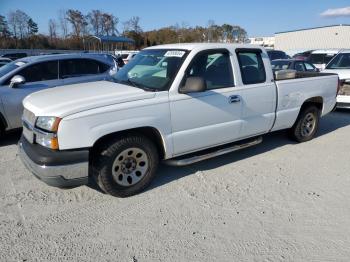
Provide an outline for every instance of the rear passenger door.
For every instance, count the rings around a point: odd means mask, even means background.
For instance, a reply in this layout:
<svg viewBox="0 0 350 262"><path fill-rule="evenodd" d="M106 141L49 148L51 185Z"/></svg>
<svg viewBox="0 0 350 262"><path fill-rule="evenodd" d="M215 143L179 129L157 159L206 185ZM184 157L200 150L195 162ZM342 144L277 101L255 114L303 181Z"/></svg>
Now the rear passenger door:
<svg viewBox="0 0 350 262"><path fill-rule="evenodd" d="M271 129L275 116L276 100L277 94L272 72L266 71L270 69L270 62L268 56L263 53L260 49L237 49L236 52L242 81L237 88L240 90L241 95L242 117L243 122L240 137L245 138L266 133Z"/></svg>
<svg viewBox="0 0 350 262"><path fill-rule="evenodd" d="M63 79L63 83L64 85L102 80L106 78L107 72L111 67L99 61L92 59L78 58L80 59L70 59L60 60L59 67L60 79Z"/></svg>

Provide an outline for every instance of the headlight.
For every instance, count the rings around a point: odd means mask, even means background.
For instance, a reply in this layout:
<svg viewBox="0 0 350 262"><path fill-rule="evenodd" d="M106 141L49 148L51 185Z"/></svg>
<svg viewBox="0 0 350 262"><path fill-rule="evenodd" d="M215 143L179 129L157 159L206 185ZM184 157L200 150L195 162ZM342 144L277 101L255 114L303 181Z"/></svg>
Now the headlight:
<svg viewBox="0 0 350 262"><path fill-rule="evenodd" d="M41 145L47 148L49 148L54 150L58 150L59 149L58 140L56 134L50 133L46 134L36 133L35 138L36 143Z"/></svg>
<svg viewBox="0 0 350 262"><path fill-rule="evenodd" d="M61 118L55 117L54 117L41 116L37 118L35 126L37 128L37 132L35 132L35 139L36 143L48 148L55 150L59 149L59 147L57 135L58 127L61 120Z"/></svg>
<svg viewBox="0 0 350 262"><path fill-rule="evenodd" d="M49 132L57 132L59 124L61 120L60 118L54 117L40 116L36 121L36 127Z"/></svg>

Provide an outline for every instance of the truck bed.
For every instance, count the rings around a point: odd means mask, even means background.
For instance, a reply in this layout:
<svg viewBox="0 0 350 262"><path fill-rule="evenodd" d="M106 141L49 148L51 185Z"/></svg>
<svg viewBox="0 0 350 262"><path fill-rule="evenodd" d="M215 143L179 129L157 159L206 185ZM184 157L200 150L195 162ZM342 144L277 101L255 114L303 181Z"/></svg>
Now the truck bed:
<svg viewBox="0 0 350 262"><path fill-rule="evenodd" d="M335 97L337 92L338 80L338 75L330 73L297 72L295 78L275 81L277 88L277 96L276 119L275 124L271 131L274 131L289 128L291 127L291 123L294 123L298 116L302 104L310 98L322 100L323 104L321 115L322 116L332 111L335 105Z"/></svg>

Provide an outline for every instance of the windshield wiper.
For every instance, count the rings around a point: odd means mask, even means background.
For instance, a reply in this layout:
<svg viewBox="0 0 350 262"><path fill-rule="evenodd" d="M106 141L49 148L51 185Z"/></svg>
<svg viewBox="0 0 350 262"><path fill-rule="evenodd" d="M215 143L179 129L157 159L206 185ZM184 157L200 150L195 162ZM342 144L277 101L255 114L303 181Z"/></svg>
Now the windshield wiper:
<svg viewBox="0 0 350 262"><path fill-rule="evenodd" d="M155 92L156 90L152 88L150 88L140 84L133 81L129 78L128 78L126 82L130 84L134 87L142 89L146 91L150 91Z"/></svg>

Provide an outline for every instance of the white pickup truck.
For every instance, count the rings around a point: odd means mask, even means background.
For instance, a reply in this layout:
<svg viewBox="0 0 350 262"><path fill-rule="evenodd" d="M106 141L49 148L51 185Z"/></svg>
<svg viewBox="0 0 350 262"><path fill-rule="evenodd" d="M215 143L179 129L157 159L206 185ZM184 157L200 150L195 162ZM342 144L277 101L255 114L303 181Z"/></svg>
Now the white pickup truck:
<svg viewBox="0 0 350 262"><path fill-rule="evenodd" d="M35 176L52 186L67 187L86 184L92 176L102 190L114 196L124 197L136 194L146 188L154 177L160 161L177 166L190 164L260 143L264 134L283 129L289 129L291 137L300 143L314 138L321 117L331 112L336 103L338 77L333 74L309 73L297 73L293 71L279 71L274 76L266 51L260 46L224 44L174 44L152 47L143 50L114 76L114 82L102 81L67 86L31 94L24 100L23 135L19 143L19 150L22 161Z"/></svg>

